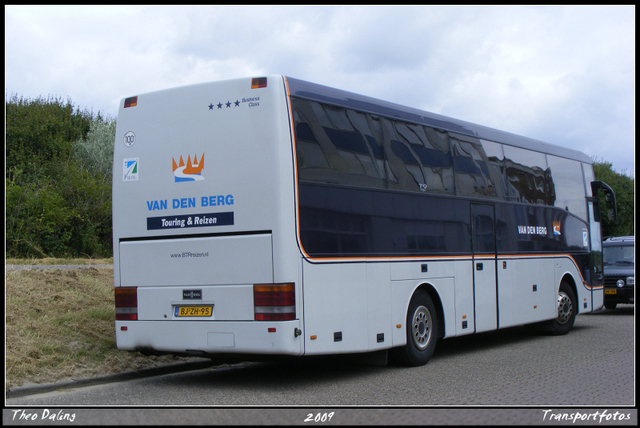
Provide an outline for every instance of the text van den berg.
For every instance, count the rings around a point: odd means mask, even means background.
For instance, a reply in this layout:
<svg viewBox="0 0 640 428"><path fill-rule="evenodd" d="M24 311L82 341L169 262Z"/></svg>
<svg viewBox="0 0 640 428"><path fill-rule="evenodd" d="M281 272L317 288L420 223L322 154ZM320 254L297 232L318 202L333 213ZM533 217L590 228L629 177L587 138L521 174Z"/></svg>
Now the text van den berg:
<svg viewBox="0 0 640 428"><path fill-rule="evenodd" d="M220 206L233 205L234 203L234 197L230 193L229 195L205 196L200 197L200 207ZM195 208L198 198L193 197L189 198L172 199L171 208L174 209ZM147 206L149 211L160 210L168 210L168 199L160 200L146 201Z"/></svg>

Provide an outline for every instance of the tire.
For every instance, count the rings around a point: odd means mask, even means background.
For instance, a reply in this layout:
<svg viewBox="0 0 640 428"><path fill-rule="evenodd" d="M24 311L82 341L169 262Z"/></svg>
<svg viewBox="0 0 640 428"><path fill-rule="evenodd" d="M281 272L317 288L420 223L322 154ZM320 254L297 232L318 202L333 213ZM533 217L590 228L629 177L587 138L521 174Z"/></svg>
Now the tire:
<svg viewBox="0 0 640 428"><path fill-rule="evenodd" d="M410 302L407 313L406 324L406 330L407 342L405 346L392 349L390 355L393 361L402 365L409 366L420 366L425 364L430 360L434 353L436 346L439 322L434 303L426 291L419 289L414 294Z"/></svg>
<svg viewBox="0 0 640 428"><path fill-rule="evenodd" d="M609 310L613 310L617 307L617 303L606 303L605 302L604 307Z"/></svg>
<svg viewBox="0 0 640 428"><path fill-rule="evenodd" d="M574 292L567 282L563 281L560 286L557 298L557 318L550 322L548 332L553 335L563 335L568 333L572 329L578 309L577 302Z"/></svg>

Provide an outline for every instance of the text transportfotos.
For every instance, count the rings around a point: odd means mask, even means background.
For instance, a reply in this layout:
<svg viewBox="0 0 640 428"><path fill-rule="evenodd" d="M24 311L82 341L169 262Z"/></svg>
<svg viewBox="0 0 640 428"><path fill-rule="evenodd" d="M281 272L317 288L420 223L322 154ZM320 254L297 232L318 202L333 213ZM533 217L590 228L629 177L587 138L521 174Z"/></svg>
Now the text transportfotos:
<svg viewBox="0 0 640 428"><path fill-rule="evenodd" d="M631 419L631 413L622 413L617 411L614 413L610 413L605 409L602 411L597 411L589 413L579 412L575 412L571 413L567 412L555 412L551 409L543 410L543 421L570 421L575 424L578 421L592 421L600 423L604 421L625 421Z"/></svg>

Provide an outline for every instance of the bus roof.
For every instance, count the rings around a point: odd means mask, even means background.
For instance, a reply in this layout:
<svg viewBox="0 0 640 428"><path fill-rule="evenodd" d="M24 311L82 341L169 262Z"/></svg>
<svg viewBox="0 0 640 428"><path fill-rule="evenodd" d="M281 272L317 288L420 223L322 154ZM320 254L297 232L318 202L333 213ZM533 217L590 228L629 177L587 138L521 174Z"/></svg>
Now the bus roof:
<svg viewBox="0 0 640 428"><path fill-rule="evenodd" d="M379 115L425 125L482 139L571 159L590 164L592 163L591 158L582 152L483 126L416 109L345 91L288 77L286 77L291 96L302 98L367 112Z"/></svg>

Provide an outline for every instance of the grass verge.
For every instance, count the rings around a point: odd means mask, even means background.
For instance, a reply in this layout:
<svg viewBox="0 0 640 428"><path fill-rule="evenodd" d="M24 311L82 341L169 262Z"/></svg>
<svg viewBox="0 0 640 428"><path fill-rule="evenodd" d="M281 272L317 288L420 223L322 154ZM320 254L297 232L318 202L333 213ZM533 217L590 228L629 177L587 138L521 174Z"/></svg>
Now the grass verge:
<svg viewBox="0 0 640 428"><path fill-rule="evenodd" d="M89 267L80 269L33 269L5 270L5 346L6 390L31 383L49 383L71 378L76 379L118 373L187 360L183 358L170 356L148 357L136 352L121 351L116 348L115 333L115 315L112 267L98 268ZM95 260L71 260L51 259L39 264L100 264ZM15 262L7 259L6 264L27 264Z"/></svg>
<svg viewBox="0 0 640 428"><path fill-rule="evenodd" d="M113 265L113 258L101 259L91 259L87 258L75 259L47 258L37 258L21 259L9 258L4 261L6 265L82 265Z"/></svg>

